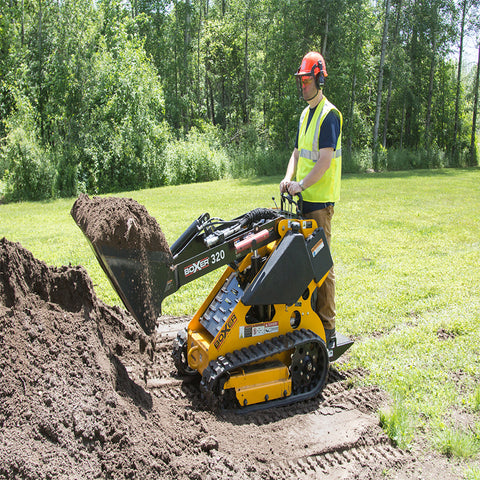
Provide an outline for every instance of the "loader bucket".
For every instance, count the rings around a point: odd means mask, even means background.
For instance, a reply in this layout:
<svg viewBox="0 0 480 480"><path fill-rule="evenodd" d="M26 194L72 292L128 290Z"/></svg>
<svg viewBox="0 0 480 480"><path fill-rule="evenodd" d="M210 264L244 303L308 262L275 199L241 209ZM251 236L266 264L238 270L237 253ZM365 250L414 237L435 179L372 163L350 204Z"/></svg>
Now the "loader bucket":
<svg viewBox="0 0 480 480"><path fill-rule="evenodd" d="M142 252L134 250L121 249L106 245L94 245L90 243L101 266L125 306L148 336L155 330L157 318L161 315L161 304L167 293L167 284L171 290L174 286L173 281L173 273L168 264L168 256L162 251Z"/></svg>
<svg viewBox="0 0 480 480"><path fill-rule="evenodd" d="M123 303L148 336L155 330L157 319L161 312L161 304L166 295L176 290L172 253L156 220L148 214L144 206L131 199L112 197L95 197L91 199L86 195L81 195L74 204L71 211L72 216L88 240L98 261Z"/></svg>

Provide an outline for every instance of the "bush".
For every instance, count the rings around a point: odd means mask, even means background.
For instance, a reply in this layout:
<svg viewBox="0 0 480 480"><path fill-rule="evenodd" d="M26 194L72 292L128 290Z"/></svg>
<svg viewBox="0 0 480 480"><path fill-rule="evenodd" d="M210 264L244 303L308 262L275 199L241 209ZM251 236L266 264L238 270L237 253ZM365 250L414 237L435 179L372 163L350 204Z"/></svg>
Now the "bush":
<svg viewBox="0 0 480 480"><path fill-rule="evenodd" d="M4 197L6 201L33 200L39 200L52 197L55 173L49 154L41 148L36 139L35 132L31 131L27 132L21 126L13 129L8 133L5 144L2 150L3 163L7 166L3 176L4 184Z"/></svg>
<svg viewBox="0 0 480 480"><path fill-rule="evenodd" d="M276 175L285 173L291 153L291 149L272 148L272 142L263 126L262 118L254 118L250 124L243 126L232 135L226 147L228 151L230 161L228 167L228 173L233 178Z"/></svg>
<svg viewBox="0 0 480 480"><path fill-rule="evenodd" d="M250 149L239 149L229 148L229 155L230 161L228 165L228 172L231 177L235 178L259 176L282 175L285 173L291 153L291 151L281 151L268 149L264 150L252 148Z"/></svg>
<svg viewBox="0 0 480 480"><path fill-rule="evenodd" d="M177 140L168 144L164 153L164 174L163 183L167 185L175 185L216 180L225 176L228 159L224 149L220 146L218 142L212 141L211 135L199 133L197 130L192 130L185 140Z"/></svg>
<svg viewBox="0 0 480 480"><path fill-rule="evenodd" d="M403 149L389 149L387 155L386 169L395 171L404 170L408 170L415 167L420 168L420 158L418 152L414 152L409 150Z"/></svg>
<svg viewBox="0 0 480 480"><path fill-rule="evenodd" d="M394 148L386 149L380 146L377 155L377 171L402 171L414 169L442 168L447 166L448 162L445 153L435 146L428 150L419 150L397 149ZM353 151L350 155L345 147L343 147L342 161L344 173L361 173L373 168L373 153L371 149L367 148Z"/></svg>
<svg viewBox="0 0 480 480"><path fill-rule="evenodd" d="M362 149L350 152L344 147L342 147L342 173L361 173L373 168L372 155L371 149L367 148Z"/></svg>

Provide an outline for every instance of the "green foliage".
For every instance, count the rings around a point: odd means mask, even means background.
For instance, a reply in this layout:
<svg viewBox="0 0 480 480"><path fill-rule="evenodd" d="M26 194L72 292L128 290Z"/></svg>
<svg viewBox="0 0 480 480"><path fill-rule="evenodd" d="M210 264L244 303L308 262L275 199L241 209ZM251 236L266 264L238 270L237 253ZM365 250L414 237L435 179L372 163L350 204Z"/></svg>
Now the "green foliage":
<svg viewBox="0 0 480 480"><path fill-rule="evenodd" d="M236 178L243 178L276 174L280 175L284 173L292 151L266 150L255 149L254 147L242 149L237 147L230 147L230 160L228 164L228 171L231 177Z"/></svg>
<svg viewBox="0 0 480 480"><path fill-rule="evenodd" d="M364 172L372 168L372 150L367 148L352 152L342 148L342 173L357 173Z"/></svg>
<svg viewBox="0 0 480 480"><path fill-rule="evenodd" d="M2 162L5 166L4 175L4 196L6 201L29 200L38 200L52 197L55 171L48 152L39 144L34 121L34 111L28 101L19 94L17 98L17 109L14 115L10 119L8 125L8 133L1 152Z"/></svg>
<svg viewBox="0 0 480 480"><path fill-rule="evenodd" d="M243 177L272 175L274 174L283 175L287 164L291 154L291 149L272 148L266 130L261 128L260 121L258 117L249 124L236 130L229 142L226 142L226 148L229 157L228 170L229 176L236 178Z"/></svg>
<svg viewBox="0 0 480 480"><path fill-rule="evenodd" d="M412 151L407 149L390 149L385 152L384 162L384 169L392 171L399 170L421 169L430 168L442 168L447 166L447 161L444 153L437 148L432 147L430 150L421 149L416 151Z"/></svg>
<svg viewBox="0 0 480 480"><path fill-rule="evenodd" d="M93 59L93 73L87 84L89 114L84 116L85 124L80 136L83 148L79 155L80 164L79 173L84 190L98 193L136 187L141 188L160 185L163 165L161 159L168 137L168 128L164 120L164 107L163 92L154 69L149 63L141 46L128 38L126 32L119 26L117 35L109 40L112 44L109 51L104 41Z"/></svg>
<svg viewBox="0 0 480 480"><path fill-rule="evenodd" d="M435 444L438 450L443 454L450 457L465 458L470 458L476 456L480 451L480 438L476 432L467 431L456 428L445 428L439 431L438 431L435 437Z"/></svg>
<svg viewBox="0 0 480 480"><path fill-rule="evenodd" d="M5 201L32 200L39 200L52 197L55 170L48 153L40 147L31 132L27 132L20 127L9 132L4 150L6 162L9 166L4 173L4 178L5 182L4 193Z"/></svg>
<svg viewBox="0 0 480 480"><path fill-rule="evenodd" d="M210 181L219 179L225 176L227 162L227 157L225 152L217 140L206 134L201 134L195 130L192 130L185 140L177 140L168 144L163 155L163 162L164 162L162 183L166 185L174 185Z"/></svg>
<svg viewBox="0 0 480 480"><path fill-rule="evenodd" d="M88 0L74 3L67 2L58 7L56 24L51 10L44 12L42 36L37 43L33 42L25 64L18 63L16 83L10 92L14 92L15 106L5 124L7 135L2 162L2 170L9 169L5 178L6 199L34 199L74 195L81 191L94 193L161 185L162 165L162 153L170 134L165 119L163 90L156 71L147 56L140 40L131 31L131 20L124 18L123 7L117 2L103 2L97 8ZM34 51L41 44L41 51ZM27 114L24 105L29 105Z"/></svg>
<svg viewBox="0 0 480 480"><path fill-rule="evenodd" d="M324 2L231 0L227 2L136 2L79 0L59 2L3 2L0 17L0 178L7 184L10 198L35 198L73 195L80 191L96 193L160 185L195 178L236 176L272 174L283 171L294 144L299 115L306 103L299 98L293 75L304 53L313 49L324 52L328 73L324 93L344 114L343 143L344 172L361 172L371 168L372 131L375 121L374 101L377 95L384 4L361 0ZM392 5L379 128L380 170L477 165L470 143L474 94L478 89L472 75L457 80L457 64L448 52L457 48L459 5L439 0L428 2L406 2ZM205 124L215 127L215 147L209 138L206 153L195 152L196 171L190 173L185 166L171 164L167 181L164 150L170 141L167 156L183 159L190 129L205 130ZM29 121L21 112L20 98L32 107ZM29 178L41 168L45 185ZM221 150L222 160L205 166ZM197 139L195 149L205 142ZM468 18L476 18L473 9Z"/></svg>
<svg viewBox="0 0 480 480"><path fill-rule="evenodd" d="M403 403L401 398L397 398L392 407L381 409L379 413L380 419L380 424L391 440L395 442L400 448L404 449L409 448L414 438L414 431L408 410L403 407Z"/></svg>

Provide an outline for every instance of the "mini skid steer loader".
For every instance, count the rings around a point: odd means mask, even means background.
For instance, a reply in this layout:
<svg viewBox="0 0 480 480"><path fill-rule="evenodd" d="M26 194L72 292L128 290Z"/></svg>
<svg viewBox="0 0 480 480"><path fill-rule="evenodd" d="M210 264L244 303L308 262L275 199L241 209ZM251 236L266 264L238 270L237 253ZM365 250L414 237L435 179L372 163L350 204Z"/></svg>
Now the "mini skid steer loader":
<svg viewBox="0 0 480 480"><path fill-rule="evenodd" d="M325 384L330 362L334 361L352 345L352 341L337 332L336 338L327 346L323 324L314 309L317 287L323 283L333 263L323 229L318 228L315 221L301 216L301 196L295 201L290 195L282 194L280 209L258 208L230 221L212 218L206 213L197 218L170 248L172 256L167 259L164 252L148 251L140 259L137 251L90 242L98 261L127 308L148 335L152 333L151 314L160 315L162 300L183 286L220 267L226 268L216 285L195 314L184 331L179 332L173 348L174 362L180 374L199 376L200 388L211 407L230 410L249 411L284 405L311 398L319 394ZM153 308L140 301L136 292L143 288L145 275L149 278Z"/></svg>

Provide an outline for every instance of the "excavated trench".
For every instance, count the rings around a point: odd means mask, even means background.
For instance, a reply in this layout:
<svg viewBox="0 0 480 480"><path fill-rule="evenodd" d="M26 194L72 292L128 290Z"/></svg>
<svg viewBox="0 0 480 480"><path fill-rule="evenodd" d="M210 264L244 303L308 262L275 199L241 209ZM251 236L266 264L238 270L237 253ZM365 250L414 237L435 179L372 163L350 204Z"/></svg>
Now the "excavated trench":
<svg viewBox="0 0 480 480"><path fill-rule="evenodd" d="M448 478L436 459L421 462L411 454L393 446L378 425L376 410L386 399L378 388L352 386L366 374L361 371L340 372L332 367L329 380L321 396L292 406L246 415L219 414L207 410L196 384L177 377L171 356L172 342L177 330L186 325L188 318L162 316L155 334L148 337L125 310L106 305L96 297L92 283L83 267L49 267L18 244L2 238L0 246L0 479L39 479L252 479L343 478L370 479L383 478L386 471L395 473L390 478ZM111 215L88 212L91 218L113 221L122 208L136 212L135 224L151 232L148 214L130 199L113 199ZM130 228L130 236L116 233L110 241L136 242L143 248L168 248L162 233L135 239ZM113 223L92 229L80 205L89 199L81 197L72 213L92 241L99 241L97 233L111 231Z"/></svg>

